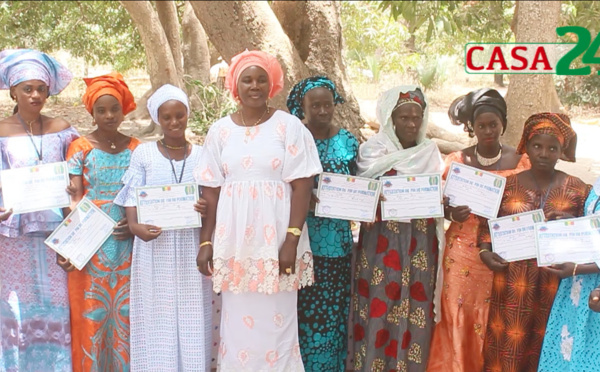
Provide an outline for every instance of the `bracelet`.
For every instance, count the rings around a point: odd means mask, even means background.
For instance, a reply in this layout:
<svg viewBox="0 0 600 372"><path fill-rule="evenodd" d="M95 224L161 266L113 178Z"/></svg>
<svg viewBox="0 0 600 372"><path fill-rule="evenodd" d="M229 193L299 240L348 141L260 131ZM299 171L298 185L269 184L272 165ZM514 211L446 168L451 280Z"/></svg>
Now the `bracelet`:
<svg viewBox="0 0 600 372"><path fill-rule="evenodd" d="M479 255L484 252L492 252L488 249L480 249L479 251Z"/></svg>
<svg viewBox="0 0 600 372"><path fill-rule="evenodd" d="M288 229L287 227L287 232L292 234L297 237L300 237L302 232L302 230L298 228L293 227L289 227Z"/></svg>
<svg viewBox="0 0 600 372"><path fill-rule="evenodd" d="M454 222L458 222L454 220L453 215L453 211L451 211L449 215L451 221Z"/></svg>
<svg viewBox="0 0 600 372"><path fill-rule="evenodd" d="M211 245L212 247L213 243L210 241L204 241L206 242L202 242L199 246L200 248L207 245Z"/></svg>
<svg viewBox="0 0 600 372"><path fill-rule="evenodd" d="M574 267L573 273L572 276L576 276L576 272L578 264L576 263Z"/></svg>

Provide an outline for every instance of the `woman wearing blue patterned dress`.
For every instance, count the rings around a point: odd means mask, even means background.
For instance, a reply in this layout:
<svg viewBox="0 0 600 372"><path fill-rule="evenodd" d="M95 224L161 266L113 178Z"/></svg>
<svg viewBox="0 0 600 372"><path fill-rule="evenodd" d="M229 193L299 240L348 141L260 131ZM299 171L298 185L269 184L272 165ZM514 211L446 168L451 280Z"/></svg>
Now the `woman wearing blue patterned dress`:
<svg viewBox="0 0 600 372"><path fill-rule="evenodd" d="M547 324L538 371L543 372L559 371L566 372L600 371L600 344L598 340L600 336L600 314L591 310L588 303L588 296L600 283L600 262L581 265L575 265L571 263L561 264L564 272L577 275L569 275L561 280ZM598 179L590 192L585 205L585 215L600 214L600 179Z"/></svg>
<svg viewBox="0 0 600 372"><path fill-rule="evenodd" d="M351 250L352 244L351 221L317 217L313 213L316 197L313 197L307 219L311 248L314 260L315 284L298 291L298 314L300 345L303 361L306 371L345 371L348 333L347 327L349 312L351 281ZM334 106L345 101L337 92L334 83L326 77L316 76L304 80L295 85L288 98L287 105L291 113L301 119L305 119L306 125L314 137L324 172L355 175L358 149L358 141L351 133L332 124ZM318 182L318 175L315 179L315 188Z"/></svg>

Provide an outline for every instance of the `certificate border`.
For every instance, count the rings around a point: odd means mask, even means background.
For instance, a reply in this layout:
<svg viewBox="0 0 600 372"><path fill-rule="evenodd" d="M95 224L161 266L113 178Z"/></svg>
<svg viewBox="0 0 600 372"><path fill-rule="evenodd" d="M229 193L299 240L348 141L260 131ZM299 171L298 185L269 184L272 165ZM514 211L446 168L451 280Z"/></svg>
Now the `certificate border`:
<svg viewBox="0 0 600 372"><path fill-rule="evenodd" d="M69 183L69 173L68 164L65 160L61 162L46 163L25 167L6 169L0 171L0 185L3 185L2 179L5 172L9 172L13 170L20 169L24 169L38 167L47 167L59 165L59 164L64 166L64 175L65 183L68 187ZM57 205L42 209L37 208L33 208L18 210L13 210L13 214L16 215L28 213L44 211L59 208L63 208L71 206L71 196L64 189L67 196L68 201L64 204ZM6 207L5 197L4 192L2 192L2 201Z"/></svg>
<svg viewBox="0 0 600 372"><path fill-rule="evenodd" d="M523 216L528 215L532 215L536 213L541 213L543 221L545 219L545 215L542 209L538 209L530 211L514 214L493 219L488 219L488 224L490 231L490 235L492 247L492 251L495 253L499 253L494 248L495 246L493 234L491 232L493 229L491 224L496 222ZM532 259L537 257L537 253L535 255L531 256L525 256L517 258L513 258L510 260L504 260L510 262L515 262L528 259ZM534 234L537 241L536 226L535 228L536 223L534 223ZM537 252L537 247L537 243L534 243L536 251Z"/></svg>
<svg viewBox="0 0 600 372"><path fill-rule="evenodd" d="M500 193L500 197L499 197L495 207L495 215L484 215L473 212L472 213L488 219L497 218L498 213L504 192L506 184L506 178L502 176L497 175L491 172L460 163L458 163L453 161L450 165L448 172L451 172L454 165L474 171L479 171L487 174L495 178L502 180L502 185ZM446 191L449 180L448 176L444 186L443 195L446 195ZM449 205L455 207L459 206L451 202L450 201Z"/></svg>
<svg viewBox="0 0 600 372"><path fill-rule="evenodd" d="M167 187L178 187L195 186L194 196L195 194L195 200L199 200L199 185L192 182L187 183L171 184L159 185L155 185L139 187L135 187L136 195L136 210L138 221L141 221L140 215L139 200L139 190L160 188ZM200 228L202 225L201 217L198 213L198 224L190 225L184 225L172 226L165 228L160 227L162 231L178 230L182 229L193 228Z"/></svg>
<svg viewBox="0 0 600 372"><path fill-rule="evenodd" d="M383 189L383 184L385 180L392 179L404 178L409 177L427 177L438 176L438 189L441 203L443 201L442 182L442 173L427 173L425 174L411 174L383 177L380 178L381 183ZM382 221L398 221L410 219L439 218L444 218L444 209L445 208L441 207L441 213L438 215L411 216L407 216L396 218L384 218L384 205L385 201L381 201L381 209Z"/></svg>
<svg viewBox="0 0 600 372"><path fill-rule="evenodd" d="M539 264L542 262L540 258L539 242L538 238L539 226L545 225L549 223L553 224L555 223L572 221L579 220L590 220L593 218L600 218L600 215L589 215L575 218L555 220L536 224L535 229L536 234L535 237L536 238L537 264L540 267L547 267L556 264L565 263L563 262L559 262L547 264ZM594 263L594 260L588 260L584 262L578 261L568 261L578 264L578 265L583 264Z"/></svg>
<svg viewBox="0 0 600 372"><path fill-rule="evenodd" d="M63 255L62 251L58 247L58 246L52 243L53 237L57 234L60 229L65 227L65 221L69 219L76 211L80 209L80 205L84 202L88 202L92 207L92 209L96 209L102 215L113 222L113 230L117 223L113 219L100 208L95 205L91 200L84 196L81 201L77 204L75 208L59 225L48 237L44 242L48 246L52 249L59 254ZM74 263L71 263L80 271L81 271L111 235L113 231L110 231L102 240L102 241L98 246L93 249L94 253L87 259L85 263L80 267Z"/></svg>
<svg viewBox="0 0 600 372"><path fill-rule="evenodd" d="M350 221L367 222L374 222L376 217L377 209L378 204L381 191L381 181L369 178L343 174L326 172L322 172L320 175L319 180L317 191L317 198L320 199L320 195L323 177L324 176L342 177L346 178L350 177L371 182L375 182L378 184L378 188L376 194L374 210L371 220L361 219L348 219L347 216L330 215L330 214L325 215L317 211L319 202L315 207L315 216L319 217L328 218L332 218L346 220Z"/></svg>

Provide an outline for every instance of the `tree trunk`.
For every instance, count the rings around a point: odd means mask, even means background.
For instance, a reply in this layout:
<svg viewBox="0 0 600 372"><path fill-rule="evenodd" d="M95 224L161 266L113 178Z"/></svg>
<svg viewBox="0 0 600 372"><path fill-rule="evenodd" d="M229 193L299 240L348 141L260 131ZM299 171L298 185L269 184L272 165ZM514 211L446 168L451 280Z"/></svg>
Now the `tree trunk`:
<svg viewBox="0 0 600 372"><path fill-rule="evenodd" d="M506 98L508 109L508 125L504 141L513 146L517 145L521 137L524 122L530 115L540 112L556 110L558 97L557 97L552 75L546 74L516 74L511 76ZM534 43L549 42L555 42L557 38L555 30L559 21L561 2L547 1L518 1L518 7L515 16L517 20L515 24L516 28L516 43L530 42Z"/></svg>
<svg viewBox="0 0 600 372"><path fill-rule="evenodd" d="M193 9L189 1L185 1L185 7L182 19L183 65L185 75L194 80L198 80L205 84L210 83L210 54L208 46L206 34L200 22L196 17Z"/></svg>
<svg viewBox="0 0 600 372"><path fill-rule="evenodd" d="M156 12L165 34L170 47L177 73L180 77L183 76L183 60L180 35L180 28L179 19L176 6L174 1L155 1Z"/></svg>
<svg viewBox="0 0 600 372"><path fill-rule="evenodd" d="M181 87L182 83L177 71L170 47L166 36L159 19L150 2L144 1L119 1L129 14L139 33L144 46L147 59L147 68L153 90L155 90L164 84L169 83Z"/></svg>

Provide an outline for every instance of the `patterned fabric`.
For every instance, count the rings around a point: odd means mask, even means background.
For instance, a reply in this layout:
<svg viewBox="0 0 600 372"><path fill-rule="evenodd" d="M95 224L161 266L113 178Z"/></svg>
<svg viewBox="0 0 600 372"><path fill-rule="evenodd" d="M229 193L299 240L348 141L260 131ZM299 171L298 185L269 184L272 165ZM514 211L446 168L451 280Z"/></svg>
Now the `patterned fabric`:
<svg viewBox="0 0 600 372"><path fill-rule="evenodd" d="M538 371L543 372L550 372L554 371L571 372L600 371L600 346L597 342L600 338L600 313L592 312L588 305L588 297L590 292L600 284L600 273L584 275L577 275L573 277L562 279L552 307L547 326ZM585 204L585 215L591 215L600 213L600 189L600 179L598 179Z"/></svg>
<svg viewBox="0 0 600 372"><path fill-rule="evenodd" d="M36 50L28 49L8 49L0 52L0 89L8 89L22 82L32 80L38 80L42 81L48 85L50 95L55 95L59 93L68 85L72 78L72 74L61 64L52 57Z"/></svg>
<svg viewBox="0 0 600 372"><path fill-rule="evenodd" d="M455 99L451 104L448 111L448 115L453 125L463 126L465 132L468 132L470 137L474 137L474 121L477 116L485 112L491 112L495 114L501 119L503 127L503 134L506 129L507 123L507 106L505 100L497 90L488 88L483 88L468 93Z"/></svg>
<svg viewBox="0 0 600 372"><path fill-rule="evenodd" d="M62 213L59 209L15 215L0 224L0 370L10 372L26 371L65 372L71 371L71 336L67 287L67 275L56 263L56 253L44 244L44 240L58 225L62 219ZM36 164L38 159L28 136L0 137L1 169L19 168ZM44 135L44 163L64 161L67 147L79 135L72 127L59 132ZM40 136L34 136L34 140L39 144Z"/></svg>
<svg viewBox="0 0 600 372"><path fill-rule="evenodd" d="M214 270L212 277L215 292L230 291L235 293L256 292L269 294L281 291L293 291L313 283L313 269L307 229L303 229L297 249L296 274L279 276L279 251L287 233L291 204L291 181L300 178L312 177L322 171L314 141L312 135L296 117L278 110L268 121L251 128L244 128L234 123L229 116L221 119L211 126L205 141L204 154L196 169L196 179L199 184L210 187L221 187L217 211L213 258Z"/></svg>
<svg viewBox="0 0 600 372"><path fill-rule="evenodd" d="M261 51L250 51L246 49L244 52L238 54L232 58L226 77L225 86L231 93L234 99L238 100L239 96L237 87L239 78L243 71L250 67L255 66L262 68L267 74L269 79L270 89L268 97L272 98L284 88L284 74L278 59L268 53Z"/></svg>
<svg viewBox="0 0 600 372"><path fill-rule="evenodd" d="M110 95L116 98L121 105L123 114L126 115L137 107L132 94L120 73L116 72L110 72L112 73L91 78L85 78L83 79L87 87L82 99L87 111L92 114L93 106L97 99L104 95Z"/></svg>
<svg viewBox="0 0 600 372"><path fill-rule="evenodd" d="M156 90L150 97L147 102L147 108L151 117L152 121L157 124L159 123L158 118L158 114L160 106L166 102L170 100L175 100L180 102L184 104L187 109L187 113L189 117L190 111L189 106L188 97L184 91L177 87L169 84L165 84Z"/></svg>
<svg viewBox="0 0 600 372"><path fill-rule="evenodd" d="M304 113L302 107L302 101L307 92L313 89L321 87L328 89L333 94L333 101L335 105L344 103L345 102L344 98L340 96L336 89L335 83L325 76L314 76L304 79L295 85L290 92L287 101L287 106L290 113L300 119L304 119Z"/></svg>
<svg viewBox="0 0 600 372"><path fill-rule="evenodd" d="M132 248L132 240L118 241L111 236L81 271L76 270L68 274L69 298L71 312L73 371L94 371L129 371L129 285ZM124 209L112 203L122 186L121 179L128 166L132 152L139 143L137 139L132 138L127 148L117 154L111 154L95 148L84 136L71 143L67 154L70 175L83 176L84 195L116 221L121 220L125 215Z"/></svg>
<svg viewBox="0 0 600 372"><path fill-rule="evenodd" d="M415 219L408 223L402 223L394 221L381 221L379 216L369 231L362 228L358 247L355 271L356 284L353 296L354 326L353 332L354 342L354 365L356 371L380 372L393 370L400 371L426 371L434 322L433 302L438 256L438 240L436 236L436 221L432 219ZM393 170L385 175L396 175Z"/></svg>
<svg viewBox="0 0 600 372"><path fill-rule="evenodd" d="M484 356L484 371L537 371L538 363L547 321L559 283L558 277L543 268L538 268L534 259L510 262L506 271L494 274L488 322L483 352ZM579 179L567 175L561 185L551 190L544 206L546 216L552 211L566 212L574 216L582 216L585 200L591 187ZM525 188L518 180L517 174L507 177L505 190L498 215L500 217L538 209L542 196L540 191ZM488 224L485 219L481 219L478 243L491 242Z"/></svg>
<svg viewBox="0 0 600 372"><path fill-rule="evenodd" d="M306 371L320 372L321 371L342 372L346 371L346 362L348 343L348 320L350 304L351 270L351 254L343 257L324 257L314 256L315 282L312 286L301 289L298 293L298 313L299 335L302 358Z"/></svg>
<svg viewBox="0 0 600 372"><path fill-rule="evenodd" d="M472 215L463 223L452 222L446 233L446 246L443 259L443 285L441 301L442 316L434 331L427 372L444 372L448 371L459 372L481 371L483 364L482 352L492 287L493 272L480 261L477 245L477 239L480 221L477 216ZM505 177L518 173L531 167L527 155L523 155L516 169L493 172ZM464 163L462 150L448 155L445 160L446 168L444 179L452 162Z"/></svg>
<svg viewBox="0 0 600 372"><path fill-rule="evenodd" d="M198 271L195 263L199 241L199 229L166 230L156 239L146 242L138 238L134 238L130 286L130 363L137 371L208 371L210 363L212 313L211 302L210 280L202 276ZM115 204L127 207L136 206L135 187L176 183L168 160L159 152L156 141L139 145L132 154L130 165L123 178L124 186L115 199ZM194 145L187 159L182 182L193 182L193 165L199 162L202 148ZM182 161L172 161L178 175L183 165Z"/></svg>
<svg viewBox="0 0 600 372"><path fill-rule="evenodd" d="M572 129L569 117L566 115L558 113L539 113L531 116L525 122L522 136L519 144L517 148L517 153L522 154L526 152L527 143L534 135L541 134L547 134L557 138L563 148L563 155L561 159L575 163L576 132Z"/></svg>

